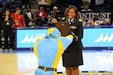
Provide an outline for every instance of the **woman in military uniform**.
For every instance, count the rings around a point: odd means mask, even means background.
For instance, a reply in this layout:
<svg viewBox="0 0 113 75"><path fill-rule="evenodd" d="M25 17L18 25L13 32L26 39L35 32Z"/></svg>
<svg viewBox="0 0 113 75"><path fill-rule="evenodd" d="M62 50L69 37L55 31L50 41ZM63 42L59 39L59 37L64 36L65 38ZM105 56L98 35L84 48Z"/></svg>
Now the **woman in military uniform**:
<svg viewBox="0 0 113 75"><path fill-rule="evenodd" d="M66 67L66 71L67 75L79 75L79 68L77 68L81 65L83 65L82 49L83 48L81 40L83 37L83 30L82 23L78 18L78 14L79 16L77 8L73 6L69 6L66 10L65 13L66 19L64 20L70 24L71 32L71 33L74 37L74 39L70 46L69 46L63 54L63 66Z"/></svg>

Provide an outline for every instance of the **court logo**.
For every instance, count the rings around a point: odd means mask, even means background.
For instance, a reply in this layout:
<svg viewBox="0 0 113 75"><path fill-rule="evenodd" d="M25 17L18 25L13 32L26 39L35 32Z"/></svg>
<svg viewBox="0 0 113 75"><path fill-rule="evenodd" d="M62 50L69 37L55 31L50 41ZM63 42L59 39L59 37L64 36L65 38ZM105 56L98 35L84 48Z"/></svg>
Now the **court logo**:
<svg viewBox="0 0 113 75"><path fill-rule="evenodd" d="M100 70L105 67L107 68L107 66L111 66L108 68L113 67L113 56L111 55L109 56L105 57L107 56L101 56L103 57L99 56L96 56L96 58L100 64L101 64L99 68Z"/></svg>
<svg viewBox="0 0 113 75"><path fill-rule="evenodd" d="M98 38L93 42L109 42L113 41L113 32L110 36L108 33L104 36L104 33L100 33L102 34L98 37L100 38Z"/></svg>
<svg viewBox="0 0 113 75"><path fill-rule="evenodd" d="M21 58L23 62L24 64L25 62L25 66L28 68L35 67L37 66L37 60L35 56L22 56Z"/></svg>
<svg viewBox="0 0 113 75"><path fill-rule="evenodd" d="M19 42L22 43L35 43L38 38L42 37L42 39L45 35L44 34L40 34L34 35L33 34L29 36L28 33L23 40Z"/></svg>

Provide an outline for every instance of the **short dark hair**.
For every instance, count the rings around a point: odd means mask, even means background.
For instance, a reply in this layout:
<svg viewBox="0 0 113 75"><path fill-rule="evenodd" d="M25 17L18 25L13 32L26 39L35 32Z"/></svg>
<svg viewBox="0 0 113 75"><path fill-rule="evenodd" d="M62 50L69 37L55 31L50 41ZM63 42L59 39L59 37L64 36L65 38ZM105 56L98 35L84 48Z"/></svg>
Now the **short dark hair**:
<svg viewBox="0 0 113 75"><path fill-rule="evenodd" d="M28 9L31 9L31 7L29 5L24 8Z"/></svg>
<svg viewBox="0 0 113 75"><path fill-rule="evenodd" d="M78 11L77 7L70 5L67 9L66 7L65 14L66 18L68 15L69 10L74 9L74 10L76 14L76 18L78 15Z"/></svg>
<svg viewBox="0 0 113 75"><path fill-rule="evenodd" d="M18 6L16 9L17 12L17 10L21 10Z"/></svg>

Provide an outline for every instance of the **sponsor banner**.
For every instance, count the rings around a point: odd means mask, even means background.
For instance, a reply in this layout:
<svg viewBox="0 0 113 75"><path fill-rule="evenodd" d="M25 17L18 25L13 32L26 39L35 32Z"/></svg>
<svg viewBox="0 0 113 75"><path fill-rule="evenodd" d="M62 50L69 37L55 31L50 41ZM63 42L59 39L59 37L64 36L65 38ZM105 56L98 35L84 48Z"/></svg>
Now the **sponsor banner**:
<svg viewBox="0 0 113 75"><path fill-rule="evenodd" d="M113 47L113 28L84 28L84 36L82 40L84 48L85 47ZM35 30L37 29L33 29L31 30L17 30L17 39L16 40L17 48L33 48L34 44L37 39L37 38L41 37L45 37L46 33L47 33L47 29L42 29L38 30L40 29Z"/></svg>
<svg viewBox="0 0 113 75"><path fill-rule="evenodd" d="M80 66L80 70L83 71L97 71L95 72L100 71L108 71L112 72L113 70L113 51L102 51L98 50L100 51L83 51L83 53L84 65ZM35 57L34 53L30 52L32 53L20 53L16 54L18 55L18 67L19 71L26 70L35 70L37 68L38 64L37 61L39 60ZM58 72L65 72L65 69L62 65L62 60L60 60L58 68Z"/></svg>
<svg viewBox="0 0 113 75"><path fill-rule="evenodd" d="M84 36L82 40L83 42L84 47L113 47L113 28L88 28L84 29Z"/></svg>
<svg viewBox="0 0 113 75"><path fill-rule="evenodd" d="M47 29L33 29L29 30L17 30L17 33L16 36L17 34L16 38L17 36L16 41L16 47L19 48L33 48L34 44L38 38L44 38L47 32Z"/></svg>

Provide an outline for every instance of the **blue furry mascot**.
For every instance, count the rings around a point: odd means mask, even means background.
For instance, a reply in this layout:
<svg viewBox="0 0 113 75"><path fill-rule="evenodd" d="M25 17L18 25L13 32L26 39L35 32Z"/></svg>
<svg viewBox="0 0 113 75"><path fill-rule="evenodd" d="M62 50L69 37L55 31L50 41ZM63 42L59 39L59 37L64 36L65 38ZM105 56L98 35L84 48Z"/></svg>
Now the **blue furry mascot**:
<svg viewBox="0 0 113 75"><path fill-rule="evenodd" d="M69 35L65 37L61 37L61 35L58 29L56 28L50 28L49 30L48 28L47 35L45 38L38 39L34 45L34 52L38 60L38 65L39 65L36 70L35 75L57 75L57 67L60 59L62 55L62 54L67 47L71 44L73 40L73 36L71 35Z"/></svg>

